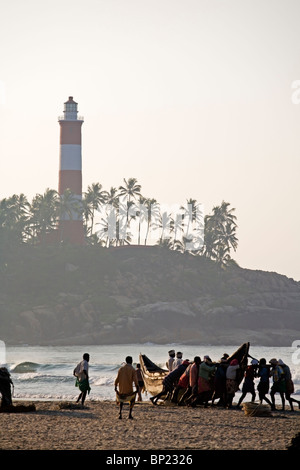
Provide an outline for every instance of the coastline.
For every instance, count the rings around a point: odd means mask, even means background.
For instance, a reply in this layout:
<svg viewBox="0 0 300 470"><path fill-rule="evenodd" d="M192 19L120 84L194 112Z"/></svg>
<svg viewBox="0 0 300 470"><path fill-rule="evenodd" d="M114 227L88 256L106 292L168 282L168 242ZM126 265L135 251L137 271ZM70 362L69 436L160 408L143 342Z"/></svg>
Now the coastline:
<svg viewBox="0 0 300 470"><path fill-rule="evenodd" d="M0 450L51 450L112 451L185 451L212 450L283 451L287 450L300 428L300 411L297 407L293 413L287 406L285 412L278 407L269 417L257 416L247 416L243 410L225 409L216 406L205 408L201 406L190 408L161 404L154 406L148 401L136 402L133 411L134 420L128 420L128 404L124 405L122 420L118 419L119 408L115 401L95 401L87 399L84 409L72 402L56 401L30 401L37 407L35 411L19 413L0 412L1 427L0 436ZM14 400L14 406L21 404L29 405L28 401Z"/></svg>

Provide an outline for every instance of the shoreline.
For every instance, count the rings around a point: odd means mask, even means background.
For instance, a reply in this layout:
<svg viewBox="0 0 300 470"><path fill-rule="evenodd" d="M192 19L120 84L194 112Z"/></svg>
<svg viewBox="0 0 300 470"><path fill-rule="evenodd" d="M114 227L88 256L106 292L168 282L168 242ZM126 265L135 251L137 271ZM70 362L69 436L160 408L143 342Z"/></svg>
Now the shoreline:
<svg viewBox="0 0 300 470"><path fill-rule="evenodd" d="M57 450L106 451L185 451L214 450L281 451L288 450L293 438L300 432L300 411L297 406L293 412L287 406L284 412L279 407L269 416L248 416L243 409L224 409L216 406L205 408L201 405L195 408L171 406L162 403L155 406L149 401L136 402L133 411L133 420L128 420L128 403L123 406L123 419L118 419L119 408L116 402L111 400L97 401L87 399L84 408L74 402L61 400L14 400L13 406L35 404L36 411L17 413L0 412L1 427L0 436L0 450Z"/></svg>

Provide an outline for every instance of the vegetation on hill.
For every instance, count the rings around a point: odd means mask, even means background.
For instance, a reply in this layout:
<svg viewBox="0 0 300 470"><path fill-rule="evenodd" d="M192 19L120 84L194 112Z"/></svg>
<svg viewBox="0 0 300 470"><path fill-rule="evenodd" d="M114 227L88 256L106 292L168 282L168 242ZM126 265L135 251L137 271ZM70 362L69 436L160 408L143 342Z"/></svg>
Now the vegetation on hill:
<svg viewBox="0 0 300 470"><path fill-rule="evenodd" d="M230 207L229 203L223 201L220 206L213 207L212 214L204 215L201 204L194 199L187 199L185 204L170 208L160 205L156 199L143 196L141 186L135 178L128 178L119 188L111 187L109 191L104 190L100 183L92 184L83 195L81 202L67 189L61 197L54 189L47 189L44 194L37 194L30 203L24 194L10 196L0 201L0 248L2 253L9 246L46 244L47 236L58 229L62 215L72 218L76 212L82 215L87 244L108 247L136 244L146 246L156 244L165 246L173 250L201 255L213 260L223 267L232 262L231 250L236 250L237 246L235 209Z"/></svg>

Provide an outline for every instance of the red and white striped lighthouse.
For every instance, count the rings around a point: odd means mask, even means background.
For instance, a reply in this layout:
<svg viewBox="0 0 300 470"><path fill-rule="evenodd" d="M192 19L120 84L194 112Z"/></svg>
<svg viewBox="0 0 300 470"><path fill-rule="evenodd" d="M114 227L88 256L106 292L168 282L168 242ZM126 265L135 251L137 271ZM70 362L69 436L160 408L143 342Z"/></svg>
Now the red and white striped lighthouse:
<svg viewBox="0 0 300 470"><path fill-rule="evenodd" d="M70 190L73 196L80 203L82 199L82 162L81 139L81 127L83 123L83 117L78 117L77 104L70 95L67 102L64 103L64 115L58 118L60 126L60 155L58 192L63 202L65 190ZM61 239L73 244L84 244L84 231L82 214L74 210L70 213L65 210L62 214L60 218L59 228Z"/></svg>

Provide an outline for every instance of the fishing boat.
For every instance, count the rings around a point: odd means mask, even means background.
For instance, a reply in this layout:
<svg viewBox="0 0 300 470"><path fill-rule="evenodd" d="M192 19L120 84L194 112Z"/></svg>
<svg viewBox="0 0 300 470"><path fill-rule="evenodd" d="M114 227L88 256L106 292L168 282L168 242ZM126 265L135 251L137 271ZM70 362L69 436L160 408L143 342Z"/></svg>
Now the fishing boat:
<svg viewBox="0 0 300 470"><path fill-rule="evenodd" d="M163 380L165 376L169 373L169 371L160 367L153 362L144 354L139 354L139 360L142 374L144 382L144 386L146 391L153 396L157 394L162 391L163 385ZM234 353L229 356L226 362L229 364L233 359L237 359L240 365L239 376L237 378L239 384L243 378L243 373L247 364L249 353L250 343L248 342L242 344Z"/></svg>

